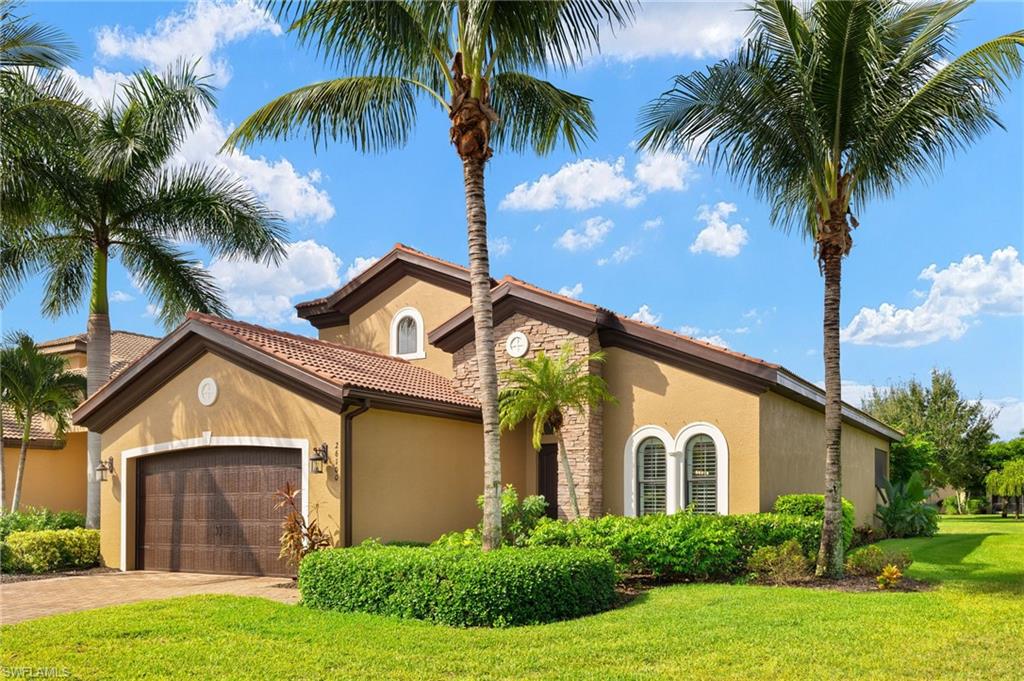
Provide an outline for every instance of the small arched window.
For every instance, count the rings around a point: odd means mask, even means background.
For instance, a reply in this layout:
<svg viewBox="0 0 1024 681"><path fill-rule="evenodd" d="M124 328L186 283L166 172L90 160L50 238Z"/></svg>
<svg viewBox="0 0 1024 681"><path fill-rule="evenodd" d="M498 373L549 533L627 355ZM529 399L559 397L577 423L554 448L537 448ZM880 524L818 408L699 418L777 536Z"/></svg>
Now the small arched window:
<svg viewBox="0 0 1024 681"><path fill-rule="evenodd" d="M636 452L637 480L637 515L643 515L666 512L666 450L663 441L656 437L647 437L639 445Z"/></svg>
<svg viewBox="0 0 1024 681"><path fill-rule="evenodd" d="M718 511L717 498L717 455L715 443L709 435L703 434L698 434L688 440L686 447L686 479L687 483L686 498L686 505L693 508L696 513L713 514Z"/></svg>
<svg viewBox="0 0 1024 681"><path fill-rule="evenodd" d="M414 308L404 308L394 315L392 320L390 332L390 353L394 356L406 359L421 359L425 357L423 343L423 320L419 312Z"/></svg>

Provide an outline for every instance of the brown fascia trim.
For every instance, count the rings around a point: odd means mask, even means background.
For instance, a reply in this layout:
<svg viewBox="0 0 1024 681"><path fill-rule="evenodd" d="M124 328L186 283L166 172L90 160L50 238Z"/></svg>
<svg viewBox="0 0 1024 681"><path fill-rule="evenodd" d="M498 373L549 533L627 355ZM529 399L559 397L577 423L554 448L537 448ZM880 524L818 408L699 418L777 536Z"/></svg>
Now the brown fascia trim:
<svg viewBox="0 0 1024 681"><path fill-rule="evenodd" d="M84 353L87 351L87 343L81 339L59 344L52 344L50 345L42 344L38 346L39 352L46 355L55 354Z"/></svg>
<svg viewBox="0 0 1024 681"><path fill-rule="evenodd" d="M88 399L73 412L73 422L100 433L129 411L140 404L177 374L205 353L211 353L233 362L304 397L333 410L340 410L344 401L344 391L342 387L308 373L195 320L188 320L117 377Z"/></svg>
<svg viewBox="0 0 1024 681"><path fill-rule="evenodd" d="M402 395L380 391L374 391L356 388L347 388L344 395L349 399L366 400L371 400L374 408L378 408L409 413L475 422L482 422L481 408Z"/></svg>
<svg viewBox="0 0 1024 681"><path fill-rule="evenodd" d="M33 438L28 441L28 449L41 449L58 450L63 449L66 445L66 441L53 439ZM22 443L20 438L13 438L3 437L3 448L20 448Z"/></svg>
<svg viewBox="0 0 1024 681"><path fill-rule="evenodd" d="M296 304L296 310L299 317L306 319L318 329L347 324L349 314L371 300L407 275L468 296L471 290L468 270L403 250L394 249L366 271L325 299L303 302Z"/></svg>

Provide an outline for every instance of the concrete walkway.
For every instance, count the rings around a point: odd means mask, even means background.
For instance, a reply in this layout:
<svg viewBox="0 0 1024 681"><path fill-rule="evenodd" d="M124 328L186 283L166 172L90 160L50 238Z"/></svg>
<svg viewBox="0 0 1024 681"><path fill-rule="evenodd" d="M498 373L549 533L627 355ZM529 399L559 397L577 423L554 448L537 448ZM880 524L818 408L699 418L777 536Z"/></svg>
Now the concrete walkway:
<svg viewBox="0 0 1024 681"><path fill-rule="evenodd" d="M0 584L0 624L9 624L50 615L120 604L198 594L223 594L243 596L258 596L285 603L297 603L299 596L297 589L279 586L292 580L273 577L257 577L147 571L131 571L44 579Z"/></svg>

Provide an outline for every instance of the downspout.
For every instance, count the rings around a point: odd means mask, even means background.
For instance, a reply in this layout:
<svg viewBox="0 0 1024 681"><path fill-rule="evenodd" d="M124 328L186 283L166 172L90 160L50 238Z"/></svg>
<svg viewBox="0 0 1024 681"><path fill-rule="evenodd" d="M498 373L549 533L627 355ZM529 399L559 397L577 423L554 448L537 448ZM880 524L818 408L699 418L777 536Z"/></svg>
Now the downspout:
<svg viewBox="0 0 1024 681"><path fill-rule="evenodd" d="M353 437L352 422L354 418L370 409L370 399L363 398L359 407L352 411L343 411L343 439L344 443L343 466L344 523L343 534L343 546L348 547L352 545L352 511L353 507L352 498L352 459Z"/></svg>

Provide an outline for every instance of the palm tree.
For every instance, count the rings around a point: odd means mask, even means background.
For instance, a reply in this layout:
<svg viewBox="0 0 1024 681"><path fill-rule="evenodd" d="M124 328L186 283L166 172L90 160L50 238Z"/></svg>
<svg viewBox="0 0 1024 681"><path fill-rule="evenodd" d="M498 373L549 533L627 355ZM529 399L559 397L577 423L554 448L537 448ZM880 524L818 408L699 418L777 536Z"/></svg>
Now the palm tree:
<svg viewBox="0 0 1024 681"><path fill-rule="evenodd" d="M532 418L532 443L535 449L540 449L543 432L549 428L557 438L559 458L567 486L573 517L578 519L580 515L573 475L570 467L562 430L567 410L581 413L606 401L616 402L602 377L591 372L592 363L604 363L605 353L599 352L574 359L575 349L572 343L566 343L557 358L553 359L542 350L533 358L518 359L516 368L502 372L501 377L505 384L499 395L500 424L502 429L512 429L526 419Z"/></svg>
<svg viewBox="0 0 1024 681"><path fill-rule="evenodd" d="M4 238L0 251L5 267L0 279L0 302L6 301L23 279L40 271L46 274L43 311L53 318L75 309L88 294L87 393L91 394L110 379L110 329L107 276L109 260L118 256L136 283L158 307L157 316L169 326L191 309L223 315L227 311L210 273L178 244L199 243L215 257L242 257L275 262L282 254L283 223L238 179L222 170L196 165L172 165L170 161L177 148L215 101L211 89L189 64L178 63L159 76L144 70L120 86L114 99L91 109L73 127L46 131L59 143L47 145L33 161L39 181L17 211L28 217L16 223L3 222ZM87 526L96 527L99 519L99 485L90 474L87 501ZM88 433L88 464L90 472L99 464L100 434Z"/></svg>
<svg viewBox="0 0 1024 681"><path fill-rule="evenodd" d="M69 424L68 416L81 400L87 384L83 376L68 371L68 363L64 356L41 354L32 338L23 333L8 334L5 346L0 351L0 404L11 413L22 431L19 460L10 510L15 511L19 508L27 454L33 420L40 416L53 422L56 439L63 439ZM4 490L6 482L3 461L0 461L0 514L5 507Z"/></svg>
<svg viewBox="0 0 1024 681"><path fill-rule="evenodd" d="M771 204L771 221L779 227L796 228L812 241L824 280L824 340L826 460L825 513L816 573L836 578L842 574L840 447L841 421L839 318L842 261L852 247L851 230L858 224L850 209L859 209L870 199L891 197L906 181L938 172L946 159L1000 123L993 106L1005 95L1009 79L1021 73L1024 32L1009 33L952 58L955 20L972 2L912 3L891 0L816 1L807 5L786 0L759 0L751 8L753 18L749 36L734 56L706 69L675 77L675 86L650 103L641 113L642 148L688 150L724 169Z"/></svg>
<svg viewBox="0 0 1024 681"><path fill-rule="evenodd" d="M484 168L495 146L519 152L529 149L545 155L561 141L574 152L596 132L589 100L529 74L554 68L565 71L597 47L601 24L624 25L633 16L631 6L610 0L558 0L523 2L498 2L483 0L384 0L379 2L308 0L279 4L280 12L303 45L312 46L330 65L340 67L350 75L315 83L282 95L252 114L230 136L225 144L244 148L264 138L284 139L308 129L315 148L324 137L348 141L360 152L380 152L405 145L412 131L421 100L440 109L451 120L450 139L462 163L466 205L471 291L484 437L484 500L483 543L485 550L498 546L501 540L500 496L501 492L500 439L484 191Z"/></svg>

